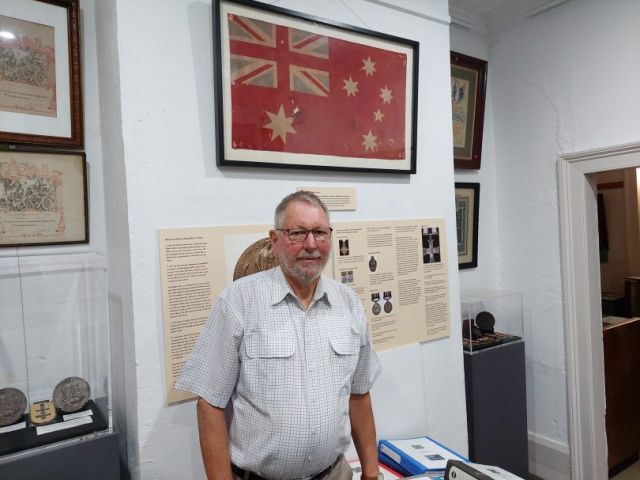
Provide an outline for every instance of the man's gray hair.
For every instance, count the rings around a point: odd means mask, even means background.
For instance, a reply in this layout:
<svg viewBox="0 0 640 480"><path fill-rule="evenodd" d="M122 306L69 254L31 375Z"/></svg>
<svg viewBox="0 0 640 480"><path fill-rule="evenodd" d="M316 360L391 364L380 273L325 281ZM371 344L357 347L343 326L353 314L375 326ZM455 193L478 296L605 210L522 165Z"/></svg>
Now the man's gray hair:
<svg viewBox="0 0 640 480"><path fill-rule="evenodd" d="M282 199L276 208L274 218L274 227L277 229L282 227L282 220L287 207L293 202L303 202L323 210L329 221L329 212L326 206L319 197L312 192L301 190L288 195Z"/></svg>

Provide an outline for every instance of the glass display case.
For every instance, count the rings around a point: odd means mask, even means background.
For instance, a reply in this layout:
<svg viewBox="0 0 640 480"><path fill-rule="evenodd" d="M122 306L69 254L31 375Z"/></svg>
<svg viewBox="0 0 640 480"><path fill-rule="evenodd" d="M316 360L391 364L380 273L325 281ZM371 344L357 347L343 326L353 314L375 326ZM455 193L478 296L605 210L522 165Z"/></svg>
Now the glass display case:
<svg viewBox="0 0 640 480"><path fill-rule="evenodd" d="M110 407L110 366L107 303L106 260L103 255L92 254L67 254L12 257L0 258L0 464L19 453L66 440L111 430Z"/></svg>
<svg viewBox="0 0 640 480"><path fill-rule="evenodd" d="M461 296L461 320L463 340L463 347L466 352L474 352L516 341L521 341L523 332L523 316L522 297L520 293L499 290L481 289L462 291Z"/></svg>

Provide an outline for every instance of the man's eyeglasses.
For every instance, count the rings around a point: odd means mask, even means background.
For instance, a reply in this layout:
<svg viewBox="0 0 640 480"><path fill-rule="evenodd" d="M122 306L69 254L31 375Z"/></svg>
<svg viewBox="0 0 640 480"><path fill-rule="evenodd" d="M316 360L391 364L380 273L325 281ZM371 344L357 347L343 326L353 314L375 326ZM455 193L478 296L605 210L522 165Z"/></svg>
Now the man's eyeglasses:
<svg viewBox="0 0 640 480"><path fill-rule="evenodd" d="M323 242L329 239L332 232L332 228L322 228L310 230L299 228L294 228L292 229L275 229L278 231L282 232L286 235L290 242L295 243L304 243L310 232L312 234L316 242Z"/></svg>

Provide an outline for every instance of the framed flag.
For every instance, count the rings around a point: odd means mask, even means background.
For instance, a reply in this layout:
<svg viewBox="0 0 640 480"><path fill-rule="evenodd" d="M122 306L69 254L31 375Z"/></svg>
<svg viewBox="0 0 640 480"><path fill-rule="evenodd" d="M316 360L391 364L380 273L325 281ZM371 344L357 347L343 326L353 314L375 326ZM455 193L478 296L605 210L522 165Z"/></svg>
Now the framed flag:
<svg viewBox="0 0 640 480"><path fill-rule="evenodd" d="M217 164L221 166L242 166L340 170L385 173L416 173L416 150L418 63L418 42L333 22L248 0L214 0L213 7L215 52Z"/></svg>
<svg viewBox="0 0 640 480"><path fill-rule="evenodd" d="M458 260L459 269L473 268L477 267L478 255L478 227L480 183L461 183L455 182L456 221Z"/></svg>
<svg viewBox="0 0 640 480"><path fill-rule="evenodd" d="M83 144L83 127L79 27L79 0L1 0L0 5L0 142L72 147L82 148Z"/></svg>
<svg viewBox="0 0 640 480"><path fill-rule="evenodd" d="M452 51L450 55L451 61L451 90L454 157L454 169L480 169L484 120L487 61L468 56Z"/></svg>

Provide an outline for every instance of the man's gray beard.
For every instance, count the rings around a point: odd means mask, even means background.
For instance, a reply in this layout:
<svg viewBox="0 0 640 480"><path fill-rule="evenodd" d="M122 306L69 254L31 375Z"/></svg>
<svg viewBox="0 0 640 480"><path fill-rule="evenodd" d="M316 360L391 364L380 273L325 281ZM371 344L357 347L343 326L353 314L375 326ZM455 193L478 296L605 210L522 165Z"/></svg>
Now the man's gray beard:
<svg viewBox="0 0 640 480"><path fill-rule="evenodd" d="M316 281L320 276L328 260L328 254L324 259L324 261L317 267L319 267L317 271L309 272L301 269L297 263L296 258L292 259L279 252L278 257L279 263L284 272L303 285L309 285Z"/></svg>

